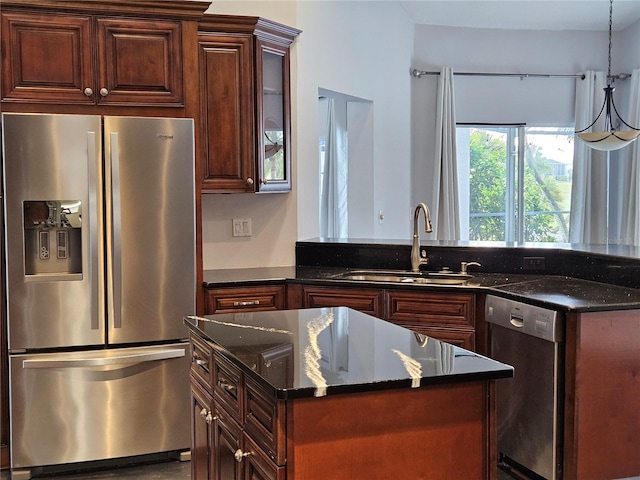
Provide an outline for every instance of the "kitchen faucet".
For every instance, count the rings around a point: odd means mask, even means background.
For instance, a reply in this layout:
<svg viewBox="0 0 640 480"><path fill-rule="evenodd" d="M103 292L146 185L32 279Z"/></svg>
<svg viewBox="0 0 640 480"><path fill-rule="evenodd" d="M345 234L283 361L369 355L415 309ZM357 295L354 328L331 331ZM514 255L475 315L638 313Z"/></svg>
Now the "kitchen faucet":
<svg viewBox="0 0 640 480"><path fill-rule="evenodd" d="M411 252L411 272L419 272L420 265L425 265L429 262L425 252L420 253L420 245L418 229L418 224L419 216L421 209L424 213L425 223L425 232L429 233L433 232L430 217L430 213L428 207L423 203L419 203L416 208L414 213L413 228L413 240Z"/></svg>

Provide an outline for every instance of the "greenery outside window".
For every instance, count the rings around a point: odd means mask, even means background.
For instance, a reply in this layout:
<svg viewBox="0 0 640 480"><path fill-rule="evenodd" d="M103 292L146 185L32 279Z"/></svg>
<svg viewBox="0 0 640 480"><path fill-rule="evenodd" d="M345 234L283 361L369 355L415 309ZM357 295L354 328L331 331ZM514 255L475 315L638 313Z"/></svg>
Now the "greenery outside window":
<svg viewBox="0 0 640 480"><path fill-rule="evenodd" d="M528 127L522 125L458 125L456 130L457 140L457 155L460 189L461 239L475 241L536 242L568 242L568 237L573 149L573 129L554 126Z"/></svg>

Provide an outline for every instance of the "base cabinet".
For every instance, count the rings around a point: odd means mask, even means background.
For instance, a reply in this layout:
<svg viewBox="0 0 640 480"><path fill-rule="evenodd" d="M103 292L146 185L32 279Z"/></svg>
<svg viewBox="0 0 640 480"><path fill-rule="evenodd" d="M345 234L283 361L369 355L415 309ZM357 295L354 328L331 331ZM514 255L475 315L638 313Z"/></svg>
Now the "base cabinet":
<svg viewBox="0 0 640 480"><path fill-rule="evenodd" d="M202 352L202 346L209 343L192 333L193 352L192 359L192 479L197 480L297 480L322 480L338 478L370 479L409 478L460 478L492 480L496 478L494 415L494 381L490 380L402 389L337 394L318 397L278 399L248 373L228 374L236 366L217 352Z"/></svg>
<svg viewBox="0 0 640 480"><path fill-rule="evenodd" d="M326 286L306 285L289 285L290 289L300 289L297 295L291 293L289 298L297 298L301 308L308 308L346 306L392 322L414 331L445 342L459 346L469 350L476 351L481 343L477 341L476 324L477 296L471 293L459 293L444 291L438 293L401 290L366 288L338 288Z"/></svg>

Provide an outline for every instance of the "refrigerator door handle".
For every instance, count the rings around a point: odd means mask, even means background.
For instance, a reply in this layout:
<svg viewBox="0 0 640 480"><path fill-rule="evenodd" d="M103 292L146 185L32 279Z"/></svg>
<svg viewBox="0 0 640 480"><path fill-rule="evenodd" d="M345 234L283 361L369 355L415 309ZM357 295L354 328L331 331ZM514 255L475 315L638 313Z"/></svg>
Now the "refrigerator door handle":
<svg viewBox="0 0 640 480"><path fill-rule="evenodd" d="M23 368L28 369L55 368L70 368L93 367L120 365L128 365L154 361L184 357L186 354L185 349L168 349L156 351L134 354L95 358L73 358L69 359L61 358L39 359L28 359L23 361Z"/></svg>
<svg viewBox="0 0 640 480"><path fill-rule="evenodd" d="M111 253L111 260L108 267L108 275L110 287L112 294L109 298L109 305L110 317L113 323L114 328L122 328L121 301L121 291L122 273L121 260L122 256L121 247L121 209L120 186L119 149L118 132L110 132L110 148L109 146L110 157L109 166L110 164L109 186L111 210L110 211L110 228L109 243L108 247Z"/></svg>
<svg viewBox="0 0 640 480"><path fill-rule="evenodd" d="M91 280L91 329L97 330L104 321L104 310L99 306L104 304L104 293L103 283L104 281L99 264L99 260L101 253L99 235L99 223L101 223L98 217L102 200L97 189L90 189L89 198L89 232L88 253L89 277ZM102 159L98 158L97 151L96 132L88 131L87 136L88 173L90 185L98 185L98 167L101 167Z"/></svg>

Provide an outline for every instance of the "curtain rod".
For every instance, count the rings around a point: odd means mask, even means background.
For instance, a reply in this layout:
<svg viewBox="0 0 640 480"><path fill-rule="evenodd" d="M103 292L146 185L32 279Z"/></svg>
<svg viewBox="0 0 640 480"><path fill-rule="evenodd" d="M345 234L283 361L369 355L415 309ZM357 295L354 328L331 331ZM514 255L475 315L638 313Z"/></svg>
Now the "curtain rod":
<svg viewBox="0 0 640 480"><path fill-rule="evenodd" d="M498 73L476 72L453 72L454 75L463 76L479 76L502 77L516 77L521 79L528 78L579 78L584 79L586 75L582 74L541 74L519 73ZM434 75L440 75L440 72L432 72L415 69L411 69L411 74L413 77L420 78L423 76ZM616 75L610 75L612 79L624 80L631 77L631 74L625 73L621 73Z"/></svg>

